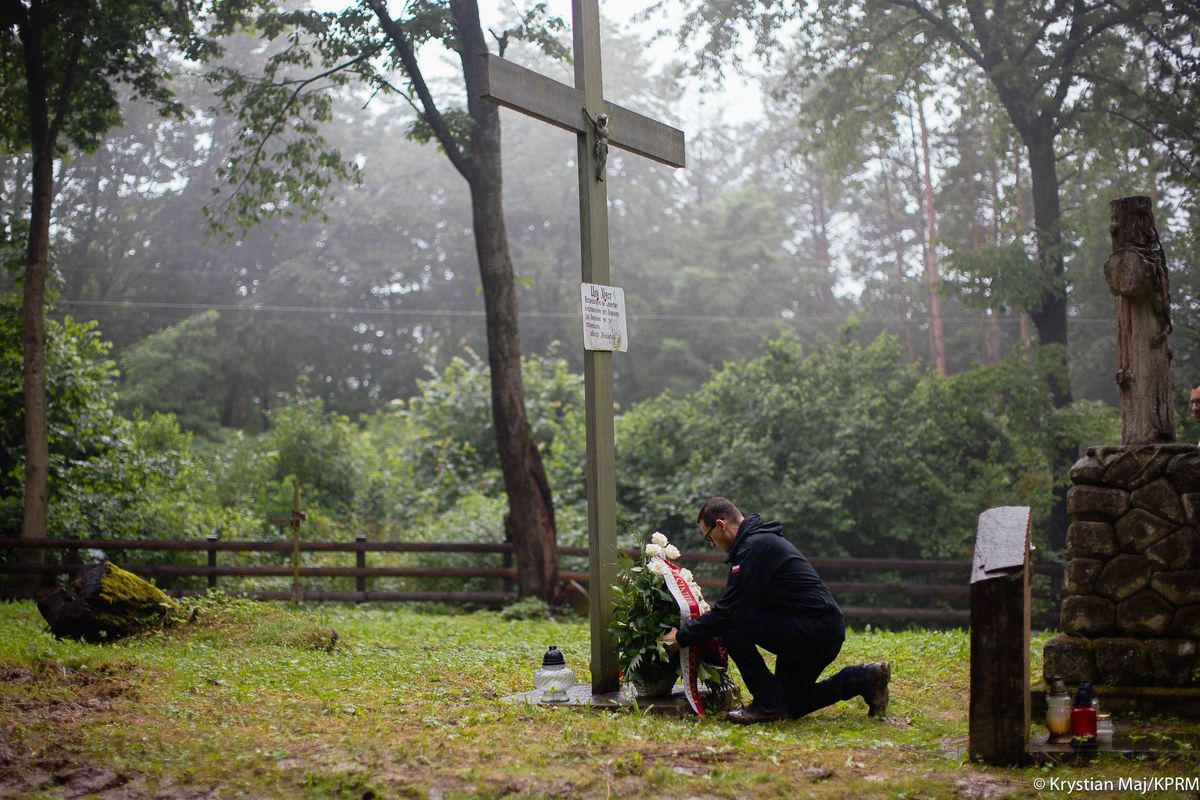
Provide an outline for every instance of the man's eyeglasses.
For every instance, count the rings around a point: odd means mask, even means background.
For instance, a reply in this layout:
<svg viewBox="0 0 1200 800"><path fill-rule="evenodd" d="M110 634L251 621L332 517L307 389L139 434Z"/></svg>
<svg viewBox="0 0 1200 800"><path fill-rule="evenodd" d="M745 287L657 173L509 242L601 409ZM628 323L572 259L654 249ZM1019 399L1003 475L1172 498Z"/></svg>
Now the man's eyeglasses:
<svg viewBox="0 0 1200 800"><path fill-rule="evenodd" d="M705 541L711 546L715 546L715 543L712 537L712 535L716 528L716 522L714 522L713 526L706 532L704 534ZM720 520L716 521L720 523Z"/></svg>

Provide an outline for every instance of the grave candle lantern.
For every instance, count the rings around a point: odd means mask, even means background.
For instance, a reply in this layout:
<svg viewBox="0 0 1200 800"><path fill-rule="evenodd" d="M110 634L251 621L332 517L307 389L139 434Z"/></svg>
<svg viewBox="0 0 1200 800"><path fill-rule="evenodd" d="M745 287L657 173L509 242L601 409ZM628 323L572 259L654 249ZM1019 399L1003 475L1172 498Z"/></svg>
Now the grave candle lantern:
<svg viewBox="0 0 1200 800"><path fill-rule="evenodd" d="M1097 714L1094 693L1090 682L1085 681L1080 686L1076 694L1071 712L1071 730L1073 737L1072 745L1077 746L1094 747L1096 743L1097 725Z"/></svg>
<svg viewBox="0 0 1200 800"><path fill-rule="evenodd" d="M1051 741L1064 741L1070 739L1071 729L1071 715L1072 699L1066 688L1065 684L1061 677L1052 677L1050 684L1050 691L1046 696L1047 706L1045 721Z"/></svg>
<svg viewBox="0 0 1200 800"><path fill-rule="evenodd" d="M575 676L572 670L565 665L565 659L559 647L551 645L543 656L542 667L534 671L534 686L540 695L541 702L556 703L564 702L568 699L567 691L575 685Z"/></svg>

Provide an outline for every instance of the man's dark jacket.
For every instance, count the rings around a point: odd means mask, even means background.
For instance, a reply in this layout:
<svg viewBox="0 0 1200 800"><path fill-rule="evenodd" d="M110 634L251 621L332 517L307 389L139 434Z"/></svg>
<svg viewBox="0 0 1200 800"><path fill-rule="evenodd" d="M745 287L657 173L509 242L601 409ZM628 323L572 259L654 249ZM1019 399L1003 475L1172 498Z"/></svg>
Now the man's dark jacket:
<svg viewBox="0 0 1200 800"><path fill-rule="evenodd" d="M760 607L788 617L807 618L814 630L834 630L843 627L842 613L810 562L783 536L781 523L775 521L764 523L757 513L743 519L726 562L730 567L726 585L719 599L708 612L683 624L677 634L677 640L683 647L699 644L732 628L748 611Z"/></svg>

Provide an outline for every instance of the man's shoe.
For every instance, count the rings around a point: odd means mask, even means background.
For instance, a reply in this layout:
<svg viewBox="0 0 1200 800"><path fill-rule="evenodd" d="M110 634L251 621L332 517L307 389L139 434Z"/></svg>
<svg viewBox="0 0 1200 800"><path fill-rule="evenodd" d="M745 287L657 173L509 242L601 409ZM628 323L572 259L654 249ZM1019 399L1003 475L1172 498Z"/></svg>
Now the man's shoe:
<svg viewBox="0 0 1200 800"><path fill-rule="evenodd" d="M868 705L868 715L874 717L881 717L885 714L889 701L890 665L887 661L865 665L870 671L863 696Z"/></svg>
<svg viewBox="0 0 1200 800"><path fill-rule="evenodd" d="M773 722L788 719L787 711L768 711L752 704L753 705L728 712L727 718L731 723L744 725Z"/></svg>

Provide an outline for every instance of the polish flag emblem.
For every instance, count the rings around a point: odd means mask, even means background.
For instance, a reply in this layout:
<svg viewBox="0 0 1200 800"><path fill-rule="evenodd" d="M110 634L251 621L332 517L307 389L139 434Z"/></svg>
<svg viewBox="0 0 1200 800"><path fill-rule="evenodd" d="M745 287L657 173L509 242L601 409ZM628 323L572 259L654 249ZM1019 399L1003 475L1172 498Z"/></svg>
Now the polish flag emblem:
<svg viewBox="0 0 1200 800"><path fill-rule="evenodd" d="M740 565L733 565L731 568L731 574L735 574L739 572L741 568Z"/></svg>

